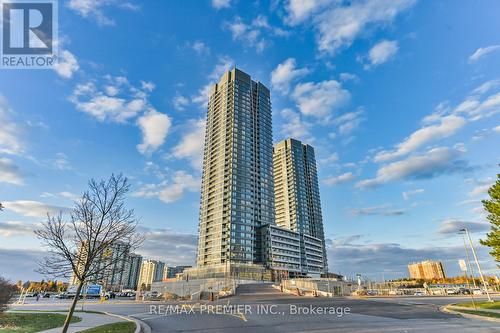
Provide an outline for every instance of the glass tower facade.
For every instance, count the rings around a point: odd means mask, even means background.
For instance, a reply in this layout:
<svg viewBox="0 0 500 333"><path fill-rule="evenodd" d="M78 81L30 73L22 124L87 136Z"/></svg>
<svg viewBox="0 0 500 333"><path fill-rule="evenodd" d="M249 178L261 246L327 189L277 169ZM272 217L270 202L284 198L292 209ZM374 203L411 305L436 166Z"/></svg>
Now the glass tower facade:
<svg viewBox="0 0 500 333"><path fill-rule="evenodd" d="M270 94L268 88L258 82L253 81L249 75L235 68L225 73L217 84L212 87L209 98L206 126L200 208L197 266L205 266L230 263L262 264L262 253L258 228L267 224L274 224L274 201L272 147L272 124Z"/></svg>
<svg viewBox="0 0 500 333"><path fill-rule="evenodd" d="M311 236L321 240L323 244L323 260L324 272L327 272L327 262L319 188L315 156L313 147L294 139L287 139L275 144L273 154L275 199L275 217L277 226Z"/></svg>

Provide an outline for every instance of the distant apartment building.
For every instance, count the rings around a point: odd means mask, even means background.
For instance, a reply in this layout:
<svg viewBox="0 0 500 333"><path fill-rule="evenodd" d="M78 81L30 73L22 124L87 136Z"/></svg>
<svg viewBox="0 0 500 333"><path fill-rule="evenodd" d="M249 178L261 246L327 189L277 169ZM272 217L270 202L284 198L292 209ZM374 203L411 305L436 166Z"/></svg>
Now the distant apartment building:
<svg viewBox="0 0 500 333"><path fill-rule="evenodd" d="M143 260L139 277L138 286L150 286L154 282L160 282L165 278L165 274L167 270L167 267L164 262L155 260Z"/></svg>
<svg viewBox="0 0 500 333"><path fill-rule="evenodd" d="M137 254L131 253L127 262L127 273L124 280L123 289L137 289L142 262L142 256Z"/></svg>
<svg viewBox="0 0 500 333"><path fill-rule="evenodd" d="M273 152L274 183L275 201L275 218L277 226L300 233L303 241L302 251L309 249L309 245L319 240L322 253L320 260L322 264L322 268L319 273L326 273L328 269L326 252L321 204L314 148L297 140L290 138L277 143L274 147ZM302 267L313 267L316 272L317 256L302 252Z"/></svg>
<svg viewBox="0 0 500 333"><path fill-rule="evenodd" d="M184 272L184 270L193 267L191 266L169 266L168 265L167 270L166 278L173 279L171 278L176 278L176 275Z"/></svg>
<svg viewBox="0 0 500 333"><path fill-rule="evenodd" d="M163 280L165 271L167 267L166 266L164 262L158 261L157 262L156 267L155 269L153 281L156 282L161 281Z"/></svg>
<svg viewBox="0 0 500 333"><path fill-rule="evenodd" d="M430 280L435 279L444 279L445 275L442 263L439 261L433 261L427 260L417 263L413 263L408 265L409 274L411 278L416 279Z"/></svg>
<svg viewBox="0 0 500 333"><path fill-rule="evenodd" d="M99 272L90 277L86 282L93 283L102 285L105 289L110 290L132 289L137 287L138 273L142 257L130 252L130 246L125 243L116 243L107 250L102 253L101 257L95 259L93 270ZM85 246L83 243L79 250L79 269L84 269L82 267L85 257ZM71 275L70 284L78 284L78 280L75 274Z"/></svg>
<svg viewBox="0 0 500 333"><path fill-rule="evenodd" d="M144 286L146 287L151 285L155 278L156 267L157 265L157 261L153 260L143 260L139 277L138 285L142 287Z"/></svg>

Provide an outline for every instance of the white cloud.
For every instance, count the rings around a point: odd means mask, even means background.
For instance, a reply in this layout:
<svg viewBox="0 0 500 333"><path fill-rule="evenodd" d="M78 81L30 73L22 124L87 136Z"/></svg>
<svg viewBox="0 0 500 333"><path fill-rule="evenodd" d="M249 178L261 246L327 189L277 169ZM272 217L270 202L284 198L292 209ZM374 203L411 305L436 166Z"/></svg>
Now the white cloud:
<svg viewBox="0 0 500 333"><path fill-rule="evenodd" d="M229 8L231 5L231 0L212 0L212 6L217 9L225 8Z"/></svg>
<svg viewBox="0 0 500 333"><path fill-rule="evenodd" d="M305 75L310 71L306 68L296 68L296 62L294 58L287 58L284 62L279 64L271 73L271 83L274 89L279 91L284 94L288 93L290 86L291 82L295 79Z"/></svg>
<svg viewBox="0 0 500 333"><path fill-rule="evenodd" d="M188 125L187 129L183 136L181 140L172 150L172 155L176 158L181 159L185 159L189 160L193 168L200 170L202 169L203 156L203 152L205 139L205 130L206 122L203 118L198 120L191 120Z"/></svg>
<svg viewBox="0 0 500 333"><path fill-rule="evenodd" d="M40 197L45 198L58 198L56 197L67 199L71 201L77 201L82 197L74 193L67 191L63 191L57 193L43 192L40 196Z"/></svg>
<svg viewBox="0 0 500 333"><path fill-rule="evenodd" d="M156 87L154 83L149 81L145 81L141 80L140 83L141 83L141 87L144 91L151 92L156 88Z"/></svg>
<svg viewBox="0 0 500 333"><path fill-rule="evenodd" d="M321 52L334 53L339 49L345 47L349 47L355 39L363 33L365 29L382 24L390 23L397 15L411 7L417 1L413 0L377 0L365 1L359 0L350 2L346 5L342 2L333 1L330 7L319 12L313 19L313 24L318 32L317 35L318 47Z"/></svg>
<svg viewBox="0 0 500 333"><path fill-rule="evenodd" d="M484 56L490 53L500 50L500 45L493 45L482 48L478 48L469 58L469 63L472 63L477 61Z"/></svg>
<svg viewBox="0 0 500 333"><path fill-rule="evenodd" d="M114 86L105 86L104 89L107 95L112 96L116 96L120 91L118 87Z"/></svg>
<svg viewBox="0 0 500 333"><path fill-rule="evenodd" d="M6 183L16 185L23 185L24 181L18 166L10 159L2 157L0 157L0 183Z"/></svg>
<svg viewBox="0 0 500 333"><path fill-rule="evenodd" d="M0 153L16 155L21 155L25 149L24 144L20 138L19 135L21 131L20 127L9 119L13 111L9 106L7 100L4 96L0 94Z"/></svg>
<svg viewBox="0 0 500 333"><path fill-rule="evenodd" d="M357 183L355 187L362 188L373 187L398 180L421 179L432 178L442 174L447 174L455 172L467 170L465 162L457 159L464 151L460 148L453 149L446 147L439 147L431 149L424 154L420 155L412 156L406 159L388 164L379 168L375 178L371 179L363 180Z"/></svg>
<svg viewBox="0 0 500 333"><path fill-rule="evenodd" d="M71 170L72 166L67 155L61 152L60 152L56 154L56 158L53 160L51 162L52 167L58 170Z"/></svg>
<svg viewBox="0 0 500 333"><path fill-rule="evenodd" d="M500 80L491 80L485 82L478 87L472 90L470 94L460 103L455 107L450 106L448 102L440 103L436 108L435 112L425 117L422 121L425 125L413 133L402 142L397 144L395 149L389 151L385 150L377 153L374 159L375 162L382 162L391 160L411 153L433 141L449 137L453 135L458 131L465 126L467 122L471 122L495 115L500 113L500 92L494 91L488 95L487 93L498 87ZM474 141L480 140L494 133L495 128L490 129L484 129L476 132L472 139Z"/></svg>
<svg viewBox="0 0 500 333"><path fill-rule="evenodd" d="M165 141L171 126L171 118L167 115L156 111L153 109L147 112L142 116L138 118L137 122L142 132L142 143L136 146L141 154L149 154L158 149Z"/></svg>
<svg viewBox="0 0 500 333"><path fill-rule="evenodd" d="M453 115L449 115L439 119L440 123L423 127L413 133L402 142L396 145L396 149L392 151L381 151L376 155L374 160L377 162L381 162L391 160L408 154L416 150L426 144L433 141L451 136L464 126L466 122L464 118Z"/></svg>
<svg viewBox="0 0 500 333"><path fill-rule="evenodd" d="M81 16L86 18L90 18L95 20L99 25L115 25L115 21L104 14L104 7L114 7L134 11L139 9L139 7L133 3L124 1L116 0L69 0L67 7L71 9Z"/></svg>
<svg viewBox="0 0 500 333"><path fill-rule="evenodd" d="M500 125L498 126L497 126L491 129L495 132L498 133L500 133Z"/></svg>
<svg viewBox="0 0 500 333"><path fill-rule="evenodd" d="M482 98L473 95L469 96L452 111L455 114L459 114L467 117L470 121L475 121L498 114L500 111L500 92L498 92Z"/></svg>
<svg viewBox="0 0 500 333"><path fill-rule="evenodd" d="M39 225L37 224L32 224L20 221L7 221L5 222L0 222L0 236L7 238L14 236L35 236L34 231Z"/></svg>
<svg viewBox="0 0 500 333"><path fill-rule="evenodd" d="M63 50L60 52L60 56L57 63L53 67L57 74L62 77L66 79L70 79L73 75L79 69L79 65L77 59L72 53L67 50Z"/></svg>
<svg viewBox="0 0 500 333"><path fill-rule="evenodd" d="M305 142L313 143L314 139L310 132L312 125L301 118L301 115L295 112L290 109L283 109L280 113L283 120L281 127L281 132L285 138L295 138Z"/></svg>
<svg viewBox="0 0 500 333"><path fill-rule="evenodd" d="M157 198L166 203L171 203L181 199L185 192L185 191L196 192L200 190L201 184L200 180L183 170L180 170L175 172L170 182L164 181L158 184L147 184L143 186L137 191L133 193L133 196L148 198Z"/></svg>
<svg viewBox="0 0 500 333"><path fill-rule="evenodd" d="M37 201L21 200L16 201L7 201L3 202L5 209L29 217L46 217L48 213L53 214L57 214L60 212L65 212L69 210L69 208L65 207L51 205L45 204Z"/></svg>
<svg viewBox="0 0 500 333"><path fill-rule="evenodd" d="M211 83L209 83L200 88L197 95L191 98L192 102L197 104L202 108L206 108L208 103L210 92L212 87L215 82Z"/></svg>
<svg viewBox="0 0 500 333"><path fill-rule="evenodd" d="M190 102L189 99L181 95L177 95L172 99L172 103L176 111L184 111L187 106L188 106Z"/></svg>
<svg viewBox="0 0 500 333"><path fill-rule="evenodd" d="M368 57L372 66L376 66L382 64L386 62L394 57L398 50L398 45L397 41L383 40L375 45L370 49Z"/></svg>
<svg viewBox="0 0 500 333"><path fill-rule="evenodd" d="M291 25L295 25L302 22L316 12L323 6L332 1L328 0L289 0L286 6L286 8L288 15L286 18L286 22Z"/></svg>
<svg viewBox="0 0 500 333"><path fill-rule="evenodd" d="M95 82L98 80L89 80L88 82L76 85L68 100L73 103L77 109L90 115L102 122L106 121L120 123L126 123L130 120L136 118L135 122L141 131L142 135L142 142L136 146L141 154L149 154L156 150L163 144L171 126L172 121L169 116L156 110L149 101L149 95L155 88L155 84L152 82L140 80L140 86L133 86L126 77L106 75L102 78L101 82Z"/></svg>
<svg viewBox="0 0 500 333"><path fill-rule="evenodd" d="M352 172L349 172L336 176L329 177L324 180L323 183L328 186L333 186L351 181L353 178L354 180L354 175Z"/></svg>
<svg viewBox="0 0 500 333"><path fill-rule="evenodd" d="M227 29L229 29L232 35L232 39L235 41L239 41L243 42L242 46L250 46L255 48L257 52L263 51L266 46L267 41L261 37L261 33L260 29L249 24L244 23L240 17L236 16L233 22L229 22L225 25Z"/></svg>
<svg viewBox="0 0 500 333"><path fill-rule="evenodd" d="M153 83L141 81L141 89L130 84L126 78L121 76L115 77L108 75L104 77L105 82L102 89L98 88L95 83L90 81L76 86L69 99L76 107L79 110L91 115L100 121L109 121L123 123L132 118L136 117L139 113L144 112L150 109L148 98L148 94L154 87Z"/></svg>
<svg viewBox="0 0 500 333"><path fill-rule="evenodd" d="M343 89L341 84L337 81L333 80L329 80L316 83L312 82L301 83L297 84L292 94L292 97L295 101L299 109L303 115L318 117L325 117L330 115L334 109L338 108L346 104L350 99L350 94L347 90Z"/></svg>
<svg viewBox="0 0 500 333"><path fill-rule="evenodd" d="M483 195L487 193L492 184L487 184L483 185L479 185L469 192L469 196L476 196Z"/></svg>
<svg viewBox="0 0 500 333"><path fill-rule="evenodd" d="M210 52L210 48L203 42L199 40L198 40L189 44L189 45L199 56L208 55Z"/></svg>
<svg viewBox="0 0 500 333"><path fill-rule="evenodd" d="M68 199L72 201L77 201L82 197L78 195L67 191L57 193L62 197Z"/></svg>
<svg viewBox="0 0 500 333"><path fill-rule="evenodd" d="M485 82L473 90L473 94L484 94L495 88L499 86L500 82L500 80L490 80Z"/></svg>
<svg viewBox="0 0 500 333"><path fill-rule="evenodd" d="M206 109L208 101L210 92L212 87L220 78L224 73L234 66L234 60L228 56L223 55L218 57L218 60L216 65L212 71L208 76L209 82L201 88L199 89L198 94L191 98L192 102L198 104L201 108Z"/></svg>
<svg viewBox="0 0 500 333"><path fill-rule="evenodd" d="M351 134L355 130L359 127L359 126L365 119L363 116L364 111L361 107L357 111L353 112L349 112L339 116L332 121L332 123L338 126L338 131L340 135L346 136Z"/></svg>
<svg viewBox="0 0 500 333"><path fill-rule="evenodd" d="M224 27L230 31L233 40L242 42L242 47L252 47L258 52L262 52L270 43L265 37L270 35L279 36L289 36L288 32L278 27L274 27L270 25L266 17L262 15L258 15L251 23L245 23L240 16L236 16L232 22L225 22Z"/></svg>
<svg viewBox="0 0 500 333"><path fill-rule="evenodd" d="M402 197L403 195L404 200L408 200L412 197L416 195L424 193L426 191L423 189L415 189L417 190L406 191L402 192Z"/></svg>
<svg viewBox="0 0 500 333"><path fill-rule="evenodd" d="M472 180L475 185L475 187L467 194L471 197L475 197L482 196L486 195L490 187L495 183L493 179L490 177L487 178L479 180Z"/></svg>
<svg viewBox="0 0 500 333"><path fill-rule="evenodd" d="M376 206L361 208L355 208L351 210L351 214L358 217L361 216L372 216L376 215L385 216L400 216L405 214L405 211L401 209L392 209L387 205L378 205L380 206Z"/></svg>
<svg viewBox="0 0 500 333"><path fill-rule="evenodd" d="M354 74L345 72L344 72L340 74L340 80L344 82L353 81L355 82L359 80L358 76Z"/></svg>
<svg viewBox="0 0 500 333"><path fill-rule="evenodd" d="M328 166L339 161L339 157L338 153L333 153L332 155L331 153L329 157L323 158L319 160L319 164L322 165Z"/></svg>
<svg viewBox="0 0 500 333"><path fill-rule="evenodd" d="M460 229L466 228L471 232L484 232L490 229L489 223L462 221L454 218L450 218L441 222L441 223L437 231L440 234L458 234Z"/></svg>

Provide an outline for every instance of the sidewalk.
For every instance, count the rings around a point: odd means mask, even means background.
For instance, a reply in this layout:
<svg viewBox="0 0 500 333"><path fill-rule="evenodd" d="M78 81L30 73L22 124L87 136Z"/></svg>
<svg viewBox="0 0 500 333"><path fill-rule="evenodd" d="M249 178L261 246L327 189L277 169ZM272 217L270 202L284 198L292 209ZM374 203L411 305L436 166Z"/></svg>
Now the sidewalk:
<svg viewBox="0 0 500 333"><path fill-rule="evenodd" d="M82 320L77 323L70 324L68 331L68 333L73 333L98 326L104 325L112 323L124 321L123 319L109 315L92 313L80 312L75 312L74 316L80 317ZM61 333L61 327L58 328L56 328L39 332L40 333ZM43 312L46 313L57 313L65 315L68 313L66 312Z"/></svg>

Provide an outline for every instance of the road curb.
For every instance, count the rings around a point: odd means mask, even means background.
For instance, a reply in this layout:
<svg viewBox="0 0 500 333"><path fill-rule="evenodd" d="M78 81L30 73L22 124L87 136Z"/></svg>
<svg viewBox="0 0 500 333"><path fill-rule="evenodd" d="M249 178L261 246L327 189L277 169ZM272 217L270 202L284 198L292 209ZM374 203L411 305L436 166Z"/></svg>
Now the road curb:
<svg viewBox="0 0 500 333"><path fill-rule="evenodd" d="M480 320L500 323L500 319L496 318L494 318L478 315L460 312L449 308L453 306L453 304L449 304L439 308L439 311L447 313L460 315L466 318Z"/></svg>
<svg viewBox="0 0 500 333"><path fill-rule="evenodd" d="M151 333L151 328L144 322L134 317L126 316L115 314L108 312L103 312L103 314L123 319L127 321L134 322L136 326L135 332L133 333Z"/></svg>

